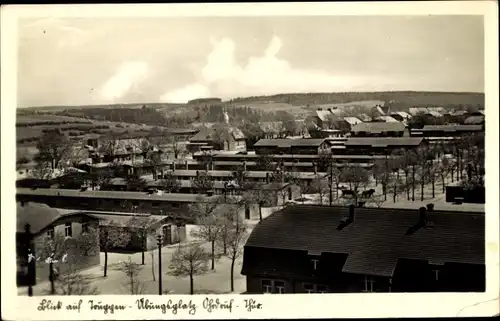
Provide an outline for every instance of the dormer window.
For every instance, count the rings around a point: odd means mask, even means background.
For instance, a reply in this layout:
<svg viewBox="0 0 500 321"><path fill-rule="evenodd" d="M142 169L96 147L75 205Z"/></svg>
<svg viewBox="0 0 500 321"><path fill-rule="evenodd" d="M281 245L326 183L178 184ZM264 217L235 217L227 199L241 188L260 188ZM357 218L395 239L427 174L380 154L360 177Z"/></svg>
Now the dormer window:
<svg viewBox="0 0 500 321"><path fill-rule="evenodd" d="M52 239L54 239L54 230L53 228L49 228L51 229L47 230L47 238Z"/></svg>

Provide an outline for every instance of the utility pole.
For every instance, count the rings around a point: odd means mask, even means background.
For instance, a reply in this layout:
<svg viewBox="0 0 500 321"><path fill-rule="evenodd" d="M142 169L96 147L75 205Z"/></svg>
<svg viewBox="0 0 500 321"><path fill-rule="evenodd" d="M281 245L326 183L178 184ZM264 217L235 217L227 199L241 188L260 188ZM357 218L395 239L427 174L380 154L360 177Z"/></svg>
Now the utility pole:
<svg viewBox="0 0 500 321"><path fill-rule="evenodd" d="M159 291L158 295L162 295L162 262L161 258L162 240L162 236L160 233L157 237L157 242L159 253L158 255L159 259L158 265L159 269L159 288L158 286Z"/></svg>
<svg viewBox="0 0 500 321"><path fill-rule="evenodd" d="M330 166L330 182L329 186L330 190L329 201L329 206L332 206L333 190L333 157L330 157L330 162L329 160Z"/></svg>
<svg viewBox="0 0 500 321"><path fill-rule="evenodd" d="M55 279L53 263L55 254L53 253L52 252L49 258L49 278L51 285L51 295L55 295Z"/></svg>
<svg viewBox="0 0 500 321"><path fill-rule="evenodd" d="M33 296L33 286L35 278L35 267L34 269L36 262L35 255L32 251L33 246L32 241L32 237L30 224L26 224L25 226L25 230L27 238L28 254L27 274L28 288L28 296Z"/></svg>

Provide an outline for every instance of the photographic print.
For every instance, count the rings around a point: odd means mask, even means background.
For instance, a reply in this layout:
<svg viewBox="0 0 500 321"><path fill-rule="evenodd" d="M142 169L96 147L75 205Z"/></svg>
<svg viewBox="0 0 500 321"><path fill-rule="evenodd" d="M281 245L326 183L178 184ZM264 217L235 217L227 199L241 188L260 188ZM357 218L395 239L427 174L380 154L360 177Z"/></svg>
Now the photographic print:
<svg viewBox="0 0 500 321"><path fill-rule="evenodd" d="M10 56L17 58L13 73L16 80L11 92L14 105L5 105L2 90L2 117L8 108L11 134L2 133L2 150L12 156L15 169L2 167L2 188L9 178L9 215L16 226L3 231L15 243L16 298L29 301L33 319L107 317L126 318L135 313L184 313L183 317L237 318L239 308L250 318L280 317L283 310L294 306L286 300L329 306L364 295L369 301L384 296L423 295L421 298L476 295L453 311L498 297L498 276L490 278L492 265L498 272L498 217L492 222L493 234L487 234L489 215L498 216L497 197L487 198L499 177L494 160L484 157L496 142L487 130L497 130L498 100L489 101L486 2L465 11L376 14L376 4L366 4L368 14L344 7L349 14L336 14L336 10L322 11L319 4L310 6L313 13L279 12L274 5L209 5L206 14L194 14L196 6L172 6L171 14L140 15L149 6L123 7L123 14L97 13L99 5L82 6L81 15L48 6L20 15L9 24L17 29ZM13 283L14 259L1 265L11 265ZM169 5L157 6L167 13Z"/></svg>

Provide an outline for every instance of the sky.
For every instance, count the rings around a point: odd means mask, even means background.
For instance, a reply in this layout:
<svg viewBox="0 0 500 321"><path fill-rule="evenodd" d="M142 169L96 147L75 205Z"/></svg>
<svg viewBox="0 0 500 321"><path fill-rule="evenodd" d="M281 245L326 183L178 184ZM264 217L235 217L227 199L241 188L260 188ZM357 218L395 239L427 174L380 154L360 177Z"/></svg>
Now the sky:
<svg viewBox="0 0 500 321"><path fill-rule="evenodd" d="M275 17L230 17L100 18L52 18L20 20L18 32L18 106L89 105L97 104L166 102L183 103L191 99L209 97L229 98L283 93L409 90L484 92L484 29L482 16L333 16Z"/></svg>

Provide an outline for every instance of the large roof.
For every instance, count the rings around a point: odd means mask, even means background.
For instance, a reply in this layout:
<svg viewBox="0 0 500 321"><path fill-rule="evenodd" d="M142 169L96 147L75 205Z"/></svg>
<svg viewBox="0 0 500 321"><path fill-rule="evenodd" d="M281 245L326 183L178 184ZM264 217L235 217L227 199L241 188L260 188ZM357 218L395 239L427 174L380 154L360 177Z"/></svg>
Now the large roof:
<svg viewBox="0 0 500 321"><path fill-rule="evenodd" d="M76 212L62 212L45 204L30 202L22 203L18 202L16 210L17 223L16 230L17 233L25 233L25 225L29 224L31 233L36 234L63 216L71 216L79 213ZM98 219L98 217L86 214L85 215Z"/></svg>
<svg viewBox="0 0 500 321"><path fill-rule="evenodd" d="M353 126L352 131L353 132L363 132L378 133L394 131L396 132L400 132L405 130L405 126L403 123L399 122L371 122L367 123L361 123Z"/></svg>
<svg viewBox="0 0 500 321"><path fill-rule="evenodd" d="M365 208L357 208L354 222L341 230L336 230L342 218L348 216L349 209L345 207L333 207L314 205L294 205L272 214L255 227L247 242L245 247L253 247L303 251L317 253L340 253L349 254L343 268L343 272L373 275L391 276L398 260L405 258L446 262L480 264L485 264L484 250L485 232L484 213L472 213L437 211L429 212L428 219L433 223L432 227L422 228L410 235L405 235L408 229L419 221L419 209Z"/></svg>
<svg viewBox="0 0 500 321"><path fill-rule="evenodd" d="M424 138L412 137L367 137L352 137L345 142L345 146L362 146L369 145L373 147L401 146L416 146L420 145Z"/></svg>
<svg viewBox="0 0 500 321"><path fill-rule="evenodd" d="M485 116L471 116L467 118L466 118L464 122L466 124L472 124L470 125L477 124L483 124L485 121Z"/></svg>
<svg viewBox="0 0 500 321"><path fill-rule="evenodd" d="M321 145L326 139L261 139L253 145L256 147L276 147L287 148L299 146L310 146L315 147Z"/></svg>
<svg viewBox="0 0 500 321"><path fill-rule="evenodd" d="M343 118L348 124L353 125L355 125L363 122L359 119L355 117L345 117Z"/></svg>
<svg viewBox="0 0 500 321"><path fill-rule="evenodd" d="M317 172L319 173L307 172L295 172L294 175L301 179L314 179L321 175L326 176L328 173L323 173ZM192 170L176 170L171 172L173 176L177 176L194 177L202 171ZM208 171L208 175L214 177L233 177L233 171L214 170L212 171ZM266 178L269 173L270 176L270 172L260 171L247 171L247 177L252 178Z"/></svg>
<svg viewBox="0 0 500 321"><path fill-rule="evenodd" d="M57 189L47 188L39 189L17 188L17 195L30 195L45 196L64 197L87 198L121 199L136 200L150 200L157 201L180 202L189 202L189 203L205 201L209 202L217 198L216 196L207 196L195 194L171 193L164 193L160 195L156 194L150 194L143 192L109 191L91 191L89 190L85 191L65 189Z"/></svg>
<svg viewBox="0 0 500 321"><path fill-rule="evenodd" d="M426 125L419 131L447 131L451 132L458 131L480 131L483 129L481 125L456 125L450 124L452 125Z"/></svg>

